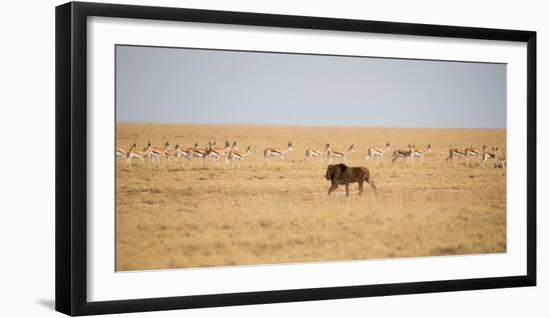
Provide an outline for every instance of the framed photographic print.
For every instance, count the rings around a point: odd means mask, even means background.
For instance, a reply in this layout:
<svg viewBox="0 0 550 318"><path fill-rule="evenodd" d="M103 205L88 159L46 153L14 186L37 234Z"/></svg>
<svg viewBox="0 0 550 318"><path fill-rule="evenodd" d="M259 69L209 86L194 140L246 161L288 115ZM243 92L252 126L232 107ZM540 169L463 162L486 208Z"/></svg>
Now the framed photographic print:
<svg viewBox="0 0 550 318"><path fill-rule="evenodd" d="M524 31L159 7L70 2L56 8L56 310L71 315L83 315L482 289L536 285L536 32Z"/></svg>

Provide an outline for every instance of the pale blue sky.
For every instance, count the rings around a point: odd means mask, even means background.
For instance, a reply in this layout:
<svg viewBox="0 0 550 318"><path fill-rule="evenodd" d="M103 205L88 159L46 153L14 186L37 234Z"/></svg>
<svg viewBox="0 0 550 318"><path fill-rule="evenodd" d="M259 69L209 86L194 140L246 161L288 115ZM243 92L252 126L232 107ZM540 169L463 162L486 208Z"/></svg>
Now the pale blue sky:
<svg viewBox="0 0 550 318"><path fill-rule="evenodd" d="M201 124L246 124L269 125L421 127L484 128L506 128L506 64L498 64L334 56L307 55L152 47L116 46L116 113L118 122L139 122Z"/></svg>

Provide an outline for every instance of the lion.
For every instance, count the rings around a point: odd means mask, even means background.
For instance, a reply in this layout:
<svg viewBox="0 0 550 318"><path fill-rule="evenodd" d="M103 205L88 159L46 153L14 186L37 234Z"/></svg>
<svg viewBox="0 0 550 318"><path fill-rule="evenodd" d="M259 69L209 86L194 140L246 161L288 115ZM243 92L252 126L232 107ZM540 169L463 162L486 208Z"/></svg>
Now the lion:
<svg viewBox="0 0 550 318"><path fill-rule="evenodd" d="M369 171L367 167L349 167L344 164L332 164L327 167L325 178L331 181L331 185L327 192L329 196L340 184L344 184L346 188L346 196L349 196L349 184L357 182L359 187L359 195L361 195L363 191L363 181L369 183L373 189L376 195L377 193L377 189Z"/></svg>

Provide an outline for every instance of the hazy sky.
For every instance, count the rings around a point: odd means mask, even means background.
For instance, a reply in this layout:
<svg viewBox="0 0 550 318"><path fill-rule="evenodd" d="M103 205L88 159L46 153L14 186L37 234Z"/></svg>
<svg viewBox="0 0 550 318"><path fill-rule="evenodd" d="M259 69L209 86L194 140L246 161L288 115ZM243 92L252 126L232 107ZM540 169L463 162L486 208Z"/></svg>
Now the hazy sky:
<svg viewBox="0 0 550 318"><path fill-rule="evenodd" d="M116 113L118 122L156 122L169 123L345 126L428 127L504 128L506 124L506 65L500 64L430 61L356 57L305 55L125 46L116 46Z"/></svg>

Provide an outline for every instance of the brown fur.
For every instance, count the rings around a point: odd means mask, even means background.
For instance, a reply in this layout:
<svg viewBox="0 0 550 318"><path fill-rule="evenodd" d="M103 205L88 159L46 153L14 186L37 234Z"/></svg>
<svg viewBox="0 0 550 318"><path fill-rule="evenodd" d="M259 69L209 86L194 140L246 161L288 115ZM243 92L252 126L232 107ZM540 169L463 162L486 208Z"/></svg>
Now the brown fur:
<svg viewBox="0 0 550 318"><path fill-rule="evenodd" d="M331 181L331 186L328 190L328 195L330 195L340 184L344 184L346 188L346 196L349 196L349 183L358 183L359 189L359 195L361 195L363 191L363 182L367 181L366 182L370 184L376 194L377 190L376 187L369 171L366 167L349 167L344 164L332 164L327 167L325 178Z"/></svg>

